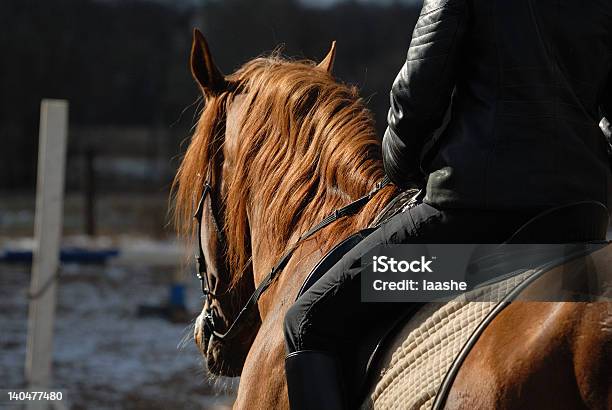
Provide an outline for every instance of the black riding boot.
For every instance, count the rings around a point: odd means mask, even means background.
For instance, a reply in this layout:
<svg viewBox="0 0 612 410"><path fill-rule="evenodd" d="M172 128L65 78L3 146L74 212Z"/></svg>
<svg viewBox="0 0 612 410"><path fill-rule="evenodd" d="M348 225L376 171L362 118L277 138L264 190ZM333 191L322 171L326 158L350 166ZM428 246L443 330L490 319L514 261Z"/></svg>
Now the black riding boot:
<svg viewBox="0 0 612 410"><path fill-rule="evenodd" d="M331 354L323 351L305 350L291 353L285 358L285 366L290 407L291 410L341 410L346 408L344 393L342 386L341 374L338 360Z"/></svg>

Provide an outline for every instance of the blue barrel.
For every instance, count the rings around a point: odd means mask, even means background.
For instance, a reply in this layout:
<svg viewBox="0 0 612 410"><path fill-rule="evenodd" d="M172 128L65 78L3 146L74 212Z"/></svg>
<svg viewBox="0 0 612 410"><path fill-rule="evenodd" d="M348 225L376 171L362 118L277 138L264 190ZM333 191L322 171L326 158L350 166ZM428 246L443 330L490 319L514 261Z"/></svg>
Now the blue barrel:
<svg viewBox="0 0 612 410"><path fill-rule="evenodd" d="M176 308L186 308L185 297L185 284L179 284L175 283L170 286L170 290L169 301L170 306Z"/></svg>

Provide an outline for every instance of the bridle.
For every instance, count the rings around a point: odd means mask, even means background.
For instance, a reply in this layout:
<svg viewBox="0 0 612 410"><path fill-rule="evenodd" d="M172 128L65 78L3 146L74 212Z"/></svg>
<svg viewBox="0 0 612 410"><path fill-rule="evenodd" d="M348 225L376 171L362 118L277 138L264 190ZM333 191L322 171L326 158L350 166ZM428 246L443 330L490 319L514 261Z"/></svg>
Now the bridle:
<svg viewBox="0 0 612 410"><path fill-rule="evenodd" d="M207 272L207 265L202 243L201 235L202 221L204 210L204 206L207 197L210 197L210 211L213 222L213 225L218 236L218 240L224 247L226 241L224 232L222 226L219 222L214 206L213 194L213 188L211 183L210 170L208 170L206 178L203 187L202 193L195 212L194 217L197 222L196 226L198 238L198 251L195 257L196 261L196 277L200 280L202 293L205 299L219 298L212 292ZM204 328L217 337L224 336L218 333L215 329L214 315L209 303L204 312Z"/></svg>
<svg viewBox="0 0 612 410"><path fill-rule="evenodd" d="M238 333L241 323L256 306L261 296L279 275L301 243L322 229L339 219L345 216L353 215L372 199L374 195L391 182L386 175L382 180L378 182L372 191L352 202L334 211L318 223L302 234L275 265L251 295L246 303L225 332L219 331L216 326L213 311L209 302L203 313L203 330L221 341L233 339ZM204 297L209 299L218 298L211 290L206 265L201 236L202 218L207 197L209 198L211 214L215 228L221 240L225 246L225 237L222 224L220 224L215 211L211 181L209 168L204 184L202 193L194 217L197 223L198 245L198 252L196 256L196 274L201 283L201 287Z"/></svg>

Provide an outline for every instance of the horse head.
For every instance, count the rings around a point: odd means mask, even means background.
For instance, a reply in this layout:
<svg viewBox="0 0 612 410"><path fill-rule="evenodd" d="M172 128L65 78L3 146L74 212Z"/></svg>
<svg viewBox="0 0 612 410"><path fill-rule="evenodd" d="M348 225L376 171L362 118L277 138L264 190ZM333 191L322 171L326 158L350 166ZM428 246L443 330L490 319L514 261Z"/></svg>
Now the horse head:
<svg viewBox="0 0 612 410"><path fill-rule="evenodd" d="M335 57L335 42L322 62L284 60L276 55L254 59L230 75L223 75L214 62L209 47L201 33L195 29L191 54L191 72L202 93L205 105L174 183L176 205L175 216L179 229L201 242L203 287L207 296L202 313L196 321L195 340L206 359L209 370L214 374L229 376L239 375L264 317L273 307L263 299L255 303L248 316L240 314L256 287L292 241L333 209L368 192L383 175L379 144L369 112L359 97L356 88L337 83L331 75ZM328 233L318 245L318 251L354 230L351 220L336 223L337 234ZM201 196L202 202L200 232L194 231L191 217ZM241 326L232 326L238 316ZM269 291L265 299L272 298Z"/></svg>
<svg viewBox="0 0 612 410"><path fill-rule="evenodd" d="M225 233L225 208L224 197L225 187L223 175L229 165L224 160L222 147L226 143L225 132L233 126L227 119L225 104L233 98L232 85L221 72L215 63L206 40L198 30L194 30L190 59L190 66L192 75L202 94L205 106L201 114L189 148L179 169L174 185L177 207L175 217L180 230L199 242L200 260L198 264L202 281L202 288L206 296L202 311L195 322L194 337L197 346L204 356L208 369L212 374L231 377L239 375L258 326L256 317L250 328L231 338L225 338L221 335L229 329L233 320L253 289L252 271L250 266L244 266L240 281L233 280L234 275L228 259ZM190 224L188 216L196 211L194 207L198 196L202 196L199 212L200 224Z"/></svg>

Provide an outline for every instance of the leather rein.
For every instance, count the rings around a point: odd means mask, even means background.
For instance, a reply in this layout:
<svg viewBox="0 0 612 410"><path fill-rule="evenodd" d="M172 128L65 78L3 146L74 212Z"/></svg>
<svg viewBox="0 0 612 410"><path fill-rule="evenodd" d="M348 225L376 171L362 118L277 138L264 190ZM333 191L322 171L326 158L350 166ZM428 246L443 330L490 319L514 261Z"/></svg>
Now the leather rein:
<svg viewBox="0 0 612 410"><path fill-rule="evenodd" d="M348 204L334 211L318 223L302 234L273 267L251 295L246 303L224 333L216 328L213 312L209 303L204 311L203 324L208 333L221 341L231 339L237 335L242 321L257 304L262 295L279 275L301 243L332 223L343 217L353 215L366 205L376 194L391 182L386 176L377 183L374 189L367 194ZM210 172L208 172L200 199L194 217L197 223L198 243L198 252L196 256L196 275L200 281L203 294L207 299L217 297L211 292L206 267L206 263L201 238L202 219L205 200L209 195L211 214L214 226L221 239L225 240L222 226L217 218L213 205L212 194L213 190L210 179Z"/></svg>

